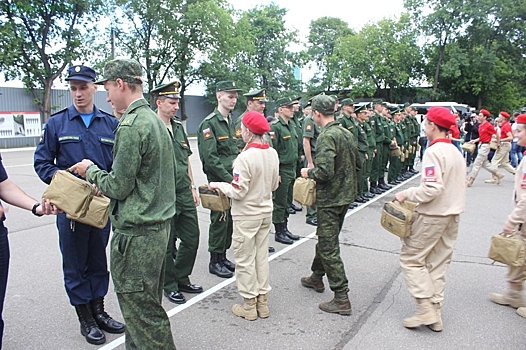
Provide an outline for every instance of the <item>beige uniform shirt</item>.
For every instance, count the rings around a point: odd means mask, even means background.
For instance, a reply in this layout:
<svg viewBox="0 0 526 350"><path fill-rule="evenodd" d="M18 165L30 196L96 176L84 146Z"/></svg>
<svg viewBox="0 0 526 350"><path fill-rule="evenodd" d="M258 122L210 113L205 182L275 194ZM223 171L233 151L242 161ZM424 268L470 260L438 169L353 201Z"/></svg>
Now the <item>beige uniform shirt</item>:
<svg viewBox="0 0 526 350"><path fill-rule="evenodd" d="M466 194L466 188L465 179L466 167L465 162L461 154L456 147L449 142L435 141L426 149L422 163L422 176L420 186L407 189L404 192L408 200L414 201L419 203L416 209L417 212L425 215L442 216L456 215L461 213L465 210Z"/></svg>

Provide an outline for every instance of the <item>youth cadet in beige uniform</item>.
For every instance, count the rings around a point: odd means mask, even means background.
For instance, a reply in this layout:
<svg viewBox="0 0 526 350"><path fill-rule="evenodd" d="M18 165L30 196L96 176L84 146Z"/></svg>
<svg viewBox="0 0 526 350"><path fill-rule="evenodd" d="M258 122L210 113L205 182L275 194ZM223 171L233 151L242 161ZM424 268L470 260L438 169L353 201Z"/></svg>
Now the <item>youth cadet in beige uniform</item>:
<svg viewBox="0 0 526 350"><path fill-rule="evenodd" d="M401 202L407 199L418 203L416 210L416 217L412 225L410 235L404 238L400 256L400 261L410 293L417 302L417 310L412 317L404 319L404 327L414 328L424 325L437 332L444 330L440 310L444 298L445 274L450 263L458 232L459 222L459 214L463 212L465 207L465 163L461 154L447 137L448 132L455 120L449 109L442 107L431 107L427 113L424 128L430 143L424 155L422 166L423 172L420 186L410 188L396 194L394 199Z"/></svg>
<svg viewBox="0 0 526 350"><path fill-rule="evenodd" d="M515 177L513 198L514 204L514 208L508 217L503 229L504 233L510 234L515 231L519 231L523 239L526 240L526 229L525 225L526 219L526 157L524 157L519 164ZM523 294L523 285L526 278L526 266L514 267L509 265L507 277L508 285L508 290L503 294L492 293L490 296L491 301L503 305L508 305L517 309L517 313L521 316L526 318L526 304ZM526 114L521 114L516 119L517 127L516 136L518 139L518 145L522 146L526 146Z"/></svg>
<svg viewBox="0 0 526 350"><path fill-rule="evenodd" d="M250 320L269 317L269 309L267 304L268 294L271 289L269 284L268 243L273 207L272 194L279 186L279 159L276 150L265 140L263 135L271 130L266 118L260 113L255 111L249 111L244 115L241 125L242 130L241 135L246 144L243 150L233 163L233 179L231 183L219 182L211 182L208 186L212 189L218 188L233 200L231 211L233 222L233 246L236 265L235 275L239 293L244 299L244 304L234 304L231 311L237 316Z"/></svg>

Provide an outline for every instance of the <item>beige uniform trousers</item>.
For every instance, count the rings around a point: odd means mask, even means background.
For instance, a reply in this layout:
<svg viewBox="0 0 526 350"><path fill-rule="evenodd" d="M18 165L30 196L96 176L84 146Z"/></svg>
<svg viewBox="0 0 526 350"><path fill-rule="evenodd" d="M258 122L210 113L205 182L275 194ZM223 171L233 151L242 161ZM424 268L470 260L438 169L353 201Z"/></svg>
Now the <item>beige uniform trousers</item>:
<svg viewBox="0 0 526 350"><path fill-rule="evenodd" d="M238 220L233 221L233 231L232 242L236 266L235 271L236 281L239 293L242 297L251 299L256 297L261 294L267 294L271 289L269 281L268 242L268 238L270 230L271 218L270 217L259 220Z"/></svg>
<svg viewBox="0 0 526 350"><path fill-rule="evenodd" d="M522 284L526 279L526 265L517 267L512 266L508 266L508 268L507 281L510 282ZM522 226L523 226L521 234L522 238L526 241L526 231L524 223Z"/></svg>
<svg viewBox="0 0 526 350"><path fill-rule="evenodd" d="M496 167L490 163L488 159L488 155L490 151L490 147L489 144L480 144L477 156L475 160L470 174L469 173L469 178L476 178L481 167L483 167L494 175L497 176L498 171Z"/></svg>
<svg viewBox="0 0 526 350"><path fill-rule="evenodd" d="M417 216L412 225L411 234L407 237L403 239L403 244L400 256L400 261L405 277L410 294L415 298L429 298L432 303L442 303L444 298L445 280L445 275L450 263L454 247L457 238L459 223L459 215L441 216L431 216L423 214L416 214Z"/></svg>
<svg viewBox="0 0 526 350"><path fill-rule="evenodd" d="M500 166L509 172L513 174L515 174L515 168L512 167L509 160L509 155L511 148L511 143L509 142L502 142L499 148L496 150L491 162L493 167L497 168Z"/></svg>

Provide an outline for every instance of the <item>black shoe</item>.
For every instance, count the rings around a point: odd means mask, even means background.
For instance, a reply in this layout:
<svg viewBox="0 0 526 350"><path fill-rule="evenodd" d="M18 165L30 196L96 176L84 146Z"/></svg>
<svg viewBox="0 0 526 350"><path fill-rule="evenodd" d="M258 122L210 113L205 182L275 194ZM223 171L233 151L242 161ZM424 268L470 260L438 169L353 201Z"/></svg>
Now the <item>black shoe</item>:
<svg viewBox="0 0 526 350"><path fill-rule="evenodd" d="M229 278L233 276L233 273L229 270L221 263L221 259L222 253L217 253L211 252L211 259L209 265L209 272L218 276L218 277L225 278Z"/></svg>
<svg viewBox="0 0 526 350"><path fill-rule="evenodd" d="M382 190L377 187L374 187L370 189L370 192L374 194L382 194L383 192Z"/></svg>
<svg viewBox="0 0 526 350"><path fill-rule="evenodd" d="M271 246L268 247L268 252L270 253L274 253L275 252L275 248Z"/></svg>
<svg viewBox="0 0 526 350"><path fill-rule="evenodd" d="M178 284L178 287L179 291L188 293L197 294L202 293L203 291L203 287L195 284L188 283L190 284Z"/></svg>
<svg viewBox="0 0 526 350"><path fill-rule="evenodd" d="M375 197L375 195L369 192L367 192L361 196L371 199Z"/></svg>
<svg viewBox="0 0 526 350"><path fill-rule="evenodd" d="M288 225L287 222L285 222L282 227L283 227L282 231L286 236L292 240L299 240L300 238L300 236L296 235L289 231L287 225Z"/></svg>
<svg viewBox="0 0 526 350"><path fill-rule="evenodd" d="M109 333L118 334L122 334L125 330L125 325L122 323L115 320L106 313L104 309L104 300L102 297L94 300L90 303L92 311L93 317L95 321L100 329Z"/></svg>
<svg viewBox="0 0 526 350"><path fill-rule="evenodd" d="M358 205L358 204L354 202L349 205L349 209L353 209L357 207Z"/></svg>
<svg viewBox="0 0 526 350"><path fill-rule="evenodd" d="M293 244L293 241L287 236L283 233L276 233L275 236L275 241L284 244Z"/></svg>
<svg viewBox="0 0 526 350"><path fill-rule="evenodd" d="M81 334L85 337L86 341L91 344L98 345L105 343L106 339L104 333L100 329L97 324L92 315L90 304L84 304L80 305L76 305L75 308L79 319L80 325L80 330Z"/></svg>
<svg viewBox="0 0 526 350"><path fill-rule="evenodd" d="M296 211L302 211L302 207L300 206L301 207L296 206L293 202L290 207Z"/></svg>
<svg viewBox="0 0 526 350"><path fill-rule="evenodd" d="M317 226L317 218L308 218L307 220L306 218L306 223L310 225Z"/></svg>
<svg viewBox="0 0 526 350"><path fill-rule="evenodd" d="M177 304L182 304L186 303L186 300L183 294L179 291L174 291L169 293L165 292L164 293L164 294L168 299L171 302Z"/></svg>
<svg viewBox="0 0 526 350"><path fill-rule="evenodd" d="M409 170L410 172L414 174L418 174L419 172L419 171L413 168Z"/></svg>
<svg viewBox="0 0 526 350"><path fill-rule="evenodd" d="M221 262L226 268L232 272L236 271L235 270L235 264L227 259L226 256L226 252L223 252L221 258Z"/></svg>
<svg viewBox="0 0 526 350"><path fill-rule="evenodd" d="M387 191L387 190L391 189L391 186L388 186L387 184L381 183L383 184L379 184L378 187L382 189Z"/></svg>
<svg viewBox="0 0 526 350"><path fill-rule="evenodd" d="M289 214L296 214L296 211L291 207L290 206L287 210Z"/></svg>
<svg viewBox="0 0 526 350"><path fill-rule="evenodd" d="M367 202L367 200L360 196L358 196L355 200L355 202L359 203L363 203Z"/></svg>

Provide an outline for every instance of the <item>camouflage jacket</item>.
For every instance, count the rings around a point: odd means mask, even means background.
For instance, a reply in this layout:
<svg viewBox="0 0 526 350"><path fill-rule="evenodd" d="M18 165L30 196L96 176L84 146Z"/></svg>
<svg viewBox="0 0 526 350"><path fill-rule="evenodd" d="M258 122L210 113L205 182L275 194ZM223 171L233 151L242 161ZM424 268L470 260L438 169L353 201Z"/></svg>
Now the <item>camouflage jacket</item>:
<svg viewBox="0 0 526 350"><path fill-rule="evenodd" d="M87 172L87 179L94 184L107 196L111 199L110 206L110 218L113 226L118 229L132 232L132 235L140 235L147 231L142 230L141 226L147 227L167 221L175 215L175 162L172 143L166 127L160 118L149 107L146 99L141 99L132 103L120 119L116 132L113 163L111 172L104 171L95 166L90 167Z"/></svg>
<svg viewBox="0 0 526 350"><path fill-rule="evenodd" d="M356 171L361 169L361 164L359 160L357 147L352 135L349 131L344 128L336 121L330 121L322 130L317 141L317 150L315 160L315 168L308 170L308 176L316 181L316 205L320 207L330 207L350 204L355 198L357 193L357 184Z"/></svg>

